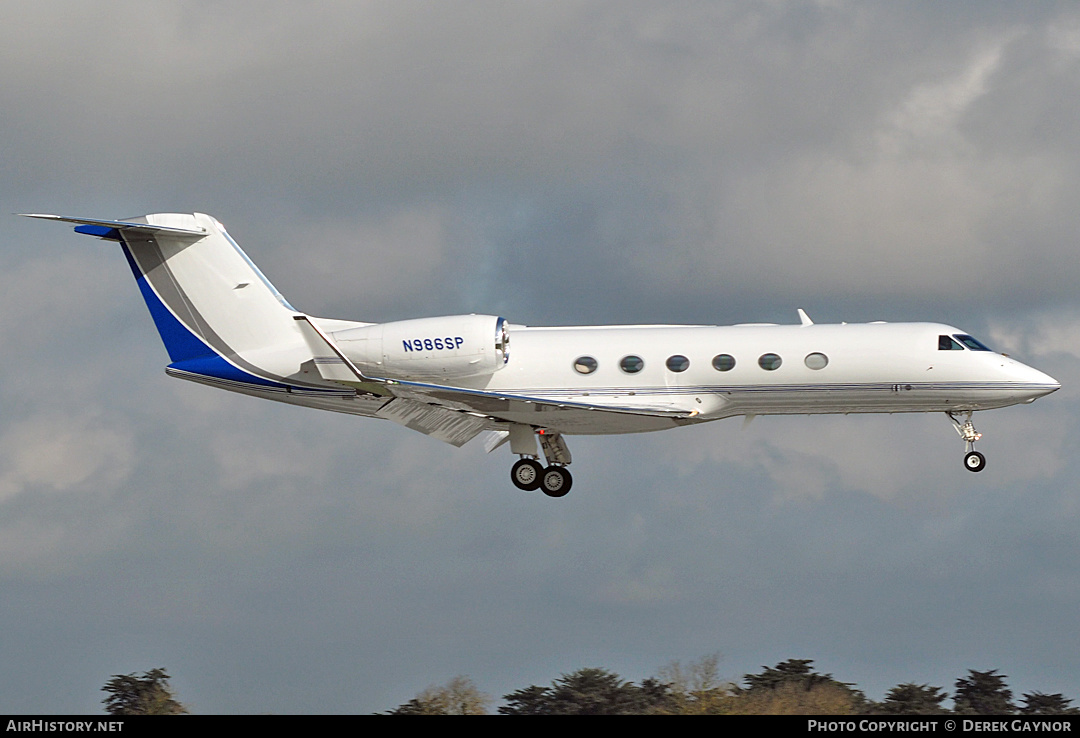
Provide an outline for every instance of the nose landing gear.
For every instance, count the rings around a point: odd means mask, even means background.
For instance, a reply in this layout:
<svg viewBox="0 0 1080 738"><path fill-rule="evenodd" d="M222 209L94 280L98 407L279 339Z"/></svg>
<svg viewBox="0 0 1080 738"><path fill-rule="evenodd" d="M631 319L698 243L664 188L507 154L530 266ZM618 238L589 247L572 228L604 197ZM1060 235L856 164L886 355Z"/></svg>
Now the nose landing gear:
<svg viewBox="0 0 1080 738"><path fill-rule="evenodd" d="M964 467L970 471L975 472L983 471L986 464L985 456L981 453L974 450L974 443L983 437L975 429L971 419L973 411L966 411L964 423L960 422L952 412L946 412L961 438L965 441L966 451L964 458Z"/></svg>

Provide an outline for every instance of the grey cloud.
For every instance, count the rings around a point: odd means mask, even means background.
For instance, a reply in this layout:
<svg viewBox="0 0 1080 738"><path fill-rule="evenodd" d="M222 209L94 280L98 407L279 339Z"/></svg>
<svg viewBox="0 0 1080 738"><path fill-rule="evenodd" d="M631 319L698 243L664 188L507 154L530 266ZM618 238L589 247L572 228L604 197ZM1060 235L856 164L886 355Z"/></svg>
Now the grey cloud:
<svg viewBox="0 0 1080 738"><path fill-rule="evenodd" d="M94 711L107 676L165 664L197 711L364 712L392 708L429 684L465 671L496 695L594 663L639 680L669 660L721 651L730 677L788 657L806 657L877 695L910 679L946 685L969 668L1002 668L1015 689L1080 693L1073 670L1076 591L1070 533L1076 527L1076 256L1078 14L1068 5L892 3L104 3L44 2L0 10L0 192L11 210L108 217L193 209L215 214L294 305L325 316L372 320L490 311L523 323L792 321L800 305L819 321L935 318L963 325L1066 382L1051 398L977 418L991 462L980 476L961 470L959 441L944 417L761 418L744 431L736 420L661 435L574 439L576 490L559 505L510 490L505 452L452 449L396 426L259 402L164 378L165 355L116 246L13 217L0 222L0 330L7 360L0 388L0 619L6 626L0 691L8 712Z"/></svg>

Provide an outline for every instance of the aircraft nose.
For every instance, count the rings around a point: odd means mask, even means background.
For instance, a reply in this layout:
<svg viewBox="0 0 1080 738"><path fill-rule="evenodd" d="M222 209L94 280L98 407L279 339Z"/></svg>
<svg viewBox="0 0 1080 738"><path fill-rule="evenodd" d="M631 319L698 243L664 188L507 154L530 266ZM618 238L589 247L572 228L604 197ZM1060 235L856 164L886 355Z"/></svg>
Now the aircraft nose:
<svg viewBox="0 0 1080 738"><path fill-rule="evenodd" d="M1023 393L1027 396L1025 401L1030 402L1060 389L1061 385L1056 379L1032 367L1017 362L1019 366L1018 378L1023 385Z"/></svg>

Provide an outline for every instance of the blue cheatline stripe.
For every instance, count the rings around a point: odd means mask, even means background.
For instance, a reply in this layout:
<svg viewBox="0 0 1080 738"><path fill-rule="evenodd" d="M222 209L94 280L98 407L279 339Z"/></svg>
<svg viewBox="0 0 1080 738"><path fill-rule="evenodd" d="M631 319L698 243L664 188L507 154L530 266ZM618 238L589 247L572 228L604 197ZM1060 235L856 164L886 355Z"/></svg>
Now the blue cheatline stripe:
<svg viewBox="0 0 1080 738"><path fill-rule="evenodd" d="M171 363L168 368L208 377L239 382L245 384L281 388L285 387L285 385L258 377L238 368L219 355L213 355Z"/></svg>

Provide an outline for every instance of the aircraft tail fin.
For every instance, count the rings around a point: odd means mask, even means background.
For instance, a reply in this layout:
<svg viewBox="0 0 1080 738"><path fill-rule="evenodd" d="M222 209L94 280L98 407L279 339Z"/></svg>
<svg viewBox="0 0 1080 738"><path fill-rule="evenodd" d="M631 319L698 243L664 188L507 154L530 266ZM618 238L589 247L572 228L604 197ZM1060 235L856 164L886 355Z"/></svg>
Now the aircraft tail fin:
<svg viewBox="0 0 1080 738"><path fill-rule="evenodd" d="M206 214L161 213L123 220L88 219L39 214L26 214L31 217L77 224L75 232L120 242L170 358L172 369L237 381L266 383L244 354L303 343L292 316L297 313L244 253L217 220Z"/></svg>

